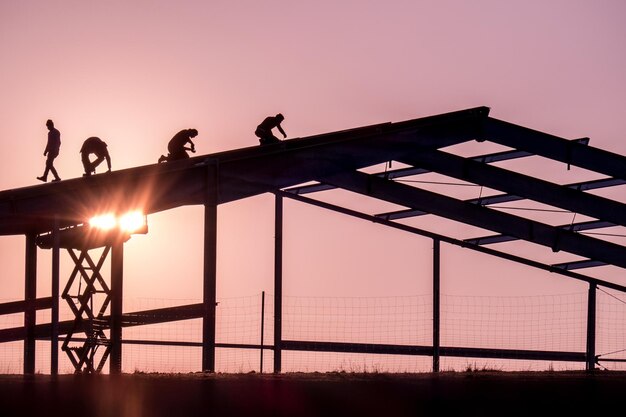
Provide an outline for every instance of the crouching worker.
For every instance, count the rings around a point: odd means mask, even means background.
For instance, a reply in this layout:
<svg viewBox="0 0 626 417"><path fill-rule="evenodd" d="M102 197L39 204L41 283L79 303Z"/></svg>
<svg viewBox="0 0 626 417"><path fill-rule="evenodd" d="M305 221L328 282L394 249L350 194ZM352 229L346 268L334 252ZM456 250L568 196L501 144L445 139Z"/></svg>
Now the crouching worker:
<svg viewBox="0 0 626 417"><path fill-rule="evenodd" d="M189 158L187 151L196 152L194 142L190 139L198 136L198 131L195 129L184 129L177 133L168 143L168 156L161 155L157 163L168 162ZM191 144L189 148L185 147L187 143Z"/></svg>
<svg viewBox="0 0 626 417"><path fill-rule="evenodd" d="M84 167L85 172L82 176L90 176L91 174L95 174L95 168L105 160L106 160L108 169L107 173L111 171L111 161L107 145L104 141L97 137L91 137L85 140L80 150L82 162ZM97 157L94 161L90 161L90 155L93 154Z"/></svg>
<svg viewBox="0 0 626 417"><path fill-rule="evenodd" d="M260 145L272 144L281 142L278 138L273 135L272 130L273 128L277 128L283 136L284 138L288 137L281 126L281 122L284 120L284 116L280 113L275 116L270 116L265 118L257 127L255 131L255 135L259 138Z"/></svg>

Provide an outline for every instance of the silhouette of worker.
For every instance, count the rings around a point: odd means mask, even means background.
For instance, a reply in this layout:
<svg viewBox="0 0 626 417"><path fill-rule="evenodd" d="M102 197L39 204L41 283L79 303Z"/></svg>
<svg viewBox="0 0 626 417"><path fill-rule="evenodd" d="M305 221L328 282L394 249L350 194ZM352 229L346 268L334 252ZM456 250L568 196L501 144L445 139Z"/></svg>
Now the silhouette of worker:
<svg viewBox="0 0 626 417"><path fill-rule="evenodd" d="M107 145L104 141L97 137L90 137L85 140L80 150L82 162L84 167L85 173L83 176L89 176L93 173L94 175L96 167L106 159L108 169L107 173L111 171L111 161ZM90 161L90 155L93 154L97 157L94 161Z"/></svg>
<svg viewBox="0 0 626 417"><path fill-rule="evenodd" d="M53 121L49 119L46 123L46 125L49 131L48 134L47 144L45 149L43 155L47 157L45 165L44 174L36 179L47 182L48 173L51 172L54 177L51 182L56 182L61 180L53 164L54 159L59 155L60 145L61 143L59 130L54 127Z"/></svg>
<svg viewBox="0 0 626 417"><path fill-rule="evenodd" d="M280 142L280 140L272 134L272 129L277 128L282 134L285 139L287 136L281 126L281 122L284 120L284 116L280 113L275 116L270 116L264 119L262 123L258 125L255 134L258 138L261 145L271 144Z"/></svg>
<svg viewBox="0 0 626 417"><path fill-rule="evenodd" d="M198 131L195 129L183 129L173 136L168 143L168 156L161 155L157 162L160 163L167 161L171 162L176 160L187 159L190 157L186 151L188 150L195 154L195 145L191 139L198 135ZM185 147L187 143L191 144L189 148Z"/></svg>

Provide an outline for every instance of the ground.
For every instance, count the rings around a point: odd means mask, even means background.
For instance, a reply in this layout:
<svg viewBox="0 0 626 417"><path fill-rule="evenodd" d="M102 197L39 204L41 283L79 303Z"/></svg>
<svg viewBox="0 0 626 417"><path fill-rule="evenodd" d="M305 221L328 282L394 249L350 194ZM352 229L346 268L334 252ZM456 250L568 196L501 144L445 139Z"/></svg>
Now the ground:
<svg viewBox="0 0 626 417"><path fill-rule="evenodd" d="M298 373L277 375L267 374L124 374L119 376L101 375L62 375L56 378L45 375L26 376L16 375L0 375L0 416L91 416L96 417L185 416L410 416L460 415L464 416L525 416L622 415L626 407L623 398L626 388L626 372L509 372L475 371L413 374Z"/></svg>

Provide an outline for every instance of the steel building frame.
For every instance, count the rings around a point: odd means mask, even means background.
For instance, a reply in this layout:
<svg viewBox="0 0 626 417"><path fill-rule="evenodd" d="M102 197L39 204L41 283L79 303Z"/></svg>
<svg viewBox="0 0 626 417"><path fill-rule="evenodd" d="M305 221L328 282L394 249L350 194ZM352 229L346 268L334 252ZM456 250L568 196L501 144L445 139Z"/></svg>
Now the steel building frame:
<svg viewBox="0 0 626 417"><path fill-rule="evenodd" d="M111 248L110 316L101 311L91 315L101 321L97 331L110 330L110 336L106 341L112 374L121 372L122 327L193 318L203 318L202 371L215 371L216 326L217 234L217 211L221 204L265 193L275 194L274 343L274 372L282 371L282 350L346 351L368 353L394 353L433 356L433 370L438 371L440 356L487 357L573 361L585 362L587 369L594 369L597 359L595 350L596 290L600 286L626 293L626 286L572 271L606 264L626 269L626 246L579 233L584 230L626 226L626 204L585 191L626 184L626 157L590 146L587 138L568 140L489 117L489 107L476 108L400 122L380 124L290 140L273 145L259 146L195 157L182 161L138 167L105 174L0 192L0 235L22 235L26 236L25 300L0 305L0 314L24 312L24 327L0 330L0 342L24 340L24 373L34 373L35 339L51 340L52 374L58 373L58 337L83 331L89 337L93 324L82 321L58 322L60 248L71 247L82 250L105 245ZM282 340L282 237L284 197L433 239L433 346L376 345ZM439 328L441 243L457 245L589 283L587 345L585 352L557 352L471 348L440 346ZM84 226L87 218L113 205L118 212L140 208L148 215L186 205L204 205L204 244L203 303L144 312L122 312L123 242L127 237L110 241L65 243L69 230ZM493 165L492 163L535 156L582 168L607 177L571 184L558 184ZM501 193L465 201L400 182L399 178L418 175L431 172L497 190ZM524 199L588 216L594 220L565 225L552 225L494 209L493 204ZM303 196L333 189L341 189L405 207L393 212L368 214ZM493 231L496 235L459 239L409 226L395 220L428 214ZM526 240L554 252L563 251L582 258L563 263L547 264L483 246L511 240ZM37 299L37 244L53 251L51 297ZM510 148L505 151L464 158L444 149L469 141L490 142ZM362 169L396 161L408 167L369 174ZM34 316L39 309L52 309L52 322L37 326ZM78 358L75 365L86 365Z"/></svg>

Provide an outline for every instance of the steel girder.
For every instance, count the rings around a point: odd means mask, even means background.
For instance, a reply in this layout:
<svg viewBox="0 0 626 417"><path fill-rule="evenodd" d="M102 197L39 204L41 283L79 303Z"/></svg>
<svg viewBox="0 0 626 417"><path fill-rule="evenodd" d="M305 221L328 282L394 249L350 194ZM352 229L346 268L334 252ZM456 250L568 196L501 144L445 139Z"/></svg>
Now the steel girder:
<svg viewBox="0 0 626 417"><path fill-rule="evenodd" d="M626 248L612 243L578 234L539 222L519 217L462 201L435 193L408 186L359 172L353 172L318 178L322 182L329 183L340 188L408 207L426 211L436 215L478 227L509 235L550 248L554 251L562 250L573 254L603 261L626 269Z"/></svg>
<svg viewBox="0 0 626 417"><path fill-rule="evenodd" d="M217 194L219 204L307 182L319 176L358 169L395 159L414 147L439 148L475 139L481 136L481 126L489 111L485 106L456 112L395 123L386 123L309 137L287 140L275 145L257 146L191 158L186 160L127 169L88 177L0 192L0 235L42 233L52 230L53 219L58 217L61 227L81 224L93 214L103 211L121 211L141 207L148 214L186 205L203 204L206 194L208 169L216 169L218 186Z"/></svg>
<svg viewBox="0 0 626 417"><path fill-rule="evenodd" d="M626 160L624 156L597 148L590 147L545 133L496 119L490 117L485 119L483 125L483 139L516 149L525 151L551 159L616 178L626 179Z"/></svg>
<svg viewBox="0 0 626 417"><path fill-rule="evenodd" d="M447 153L435 150L420 150L413 155L402 159L401 162L424 167L442 174L503 191L549 205L610 222L619 225L626 226L626 205L616 201L583 192L529 176L471 160Z"/></svg>

